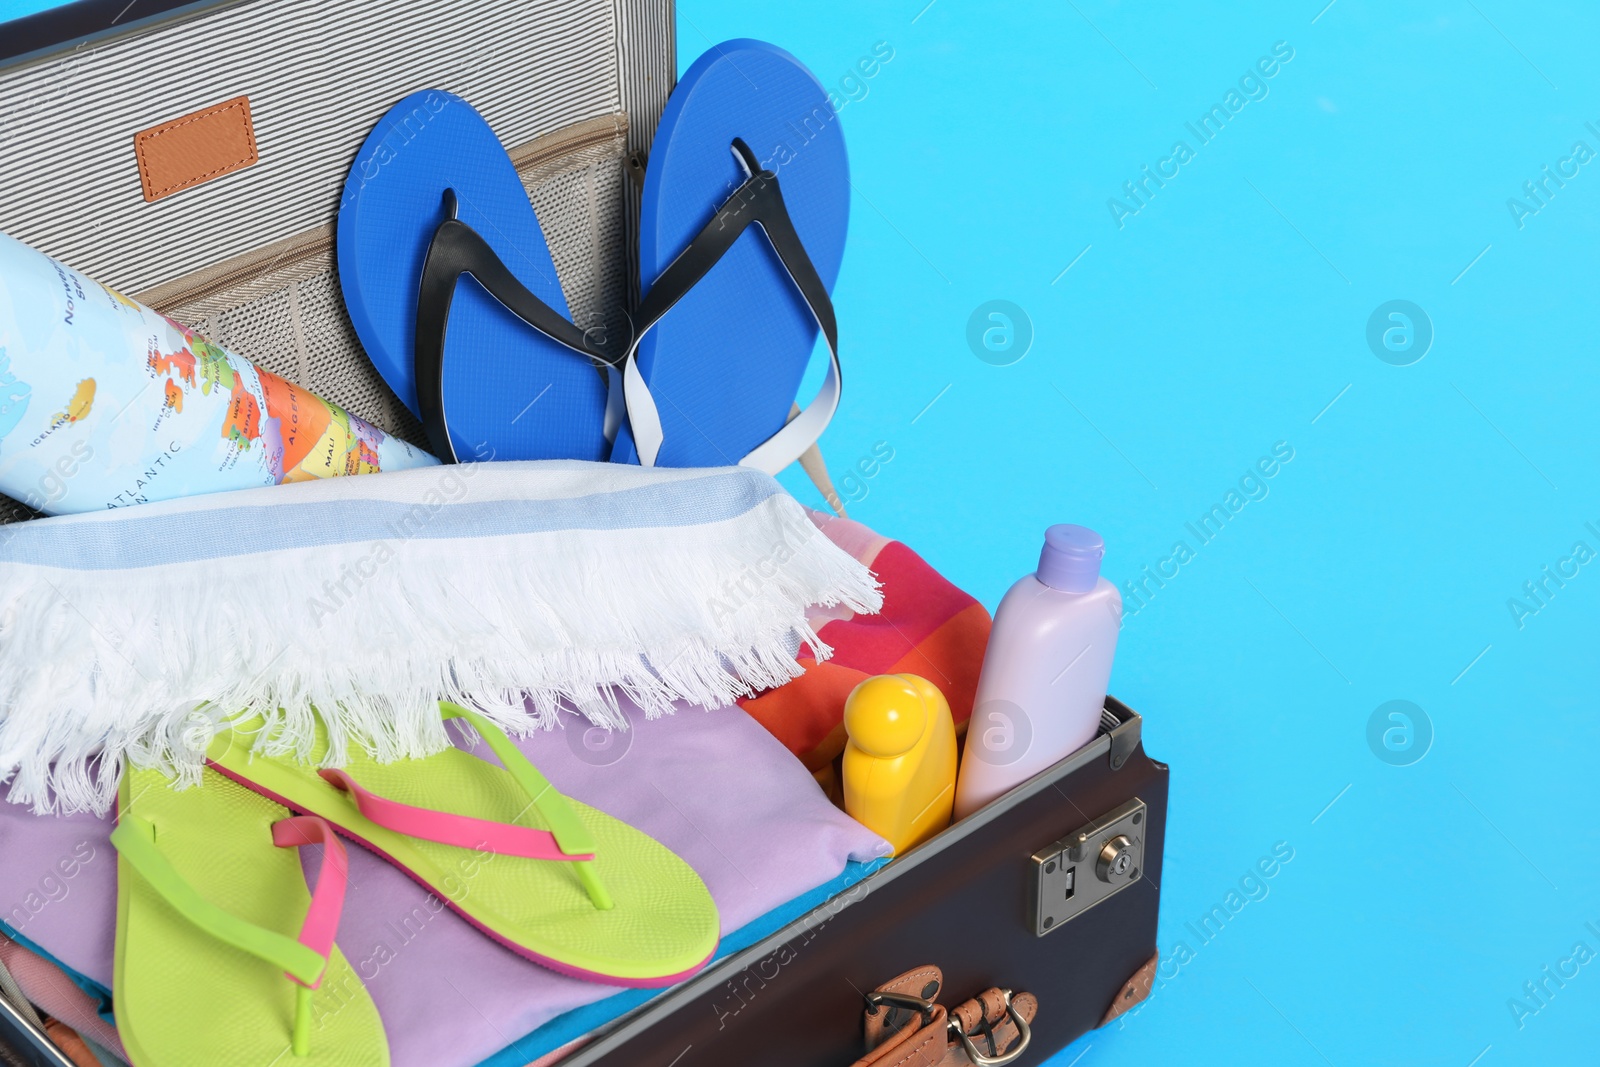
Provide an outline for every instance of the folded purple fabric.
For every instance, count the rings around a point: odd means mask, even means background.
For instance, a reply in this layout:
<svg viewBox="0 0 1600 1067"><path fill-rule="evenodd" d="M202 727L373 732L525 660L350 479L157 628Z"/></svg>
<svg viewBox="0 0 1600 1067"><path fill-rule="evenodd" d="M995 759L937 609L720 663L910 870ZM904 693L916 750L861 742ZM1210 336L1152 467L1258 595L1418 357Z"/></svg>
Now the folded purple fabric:
<svg viewBox="0 0 1600 1067"><path fill-rule="evenodd" d="M701 874L718 905L724 935L840 874L849 860L866 861L888 854L888 844L832 806L801 763L740 708L730 707L708 712L681 706L674 715L651 721L629 704L630 732L610 734L567 716L566 729L533 735L518 745L559 789L648 833L678 853ZM476 1064L561 1013L618 991L548 972L482 936L413 881L364 849L350 848L350 888L337 942L369 990L385 1023L395 1067ZM87 816L36 816L23 806L0 803L0 920L86 976L111 985L115 913L116 856L107 839L111 820Z"/></svg>

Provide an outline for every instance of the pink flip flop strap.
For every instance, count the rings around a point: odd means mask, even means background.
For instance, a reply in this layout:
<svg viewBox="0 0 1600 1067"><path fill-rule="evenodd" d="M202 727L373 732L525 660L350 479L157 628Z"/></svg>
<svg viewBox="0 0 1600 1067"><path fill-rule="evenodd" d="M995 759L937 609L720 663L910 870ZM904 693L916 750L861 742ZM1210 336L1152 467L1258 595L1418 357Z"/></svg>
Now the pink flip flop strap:
<svg viewBox="0 0 1600 1067"><path fill-rule="evenodd" d="M557 861L593 861L594 853L568 853L563 851L549 831L473 818L409 805L382 797L362 787L342 769L324 769L319 772L324 780L350 794L362 816L377 825L409 837L501 855Z"/></svg>
<svg viewBox="0 0 1600 1067"><path fill-rule="evenodd" d="M348 884L348 855L342 842L328 822L317 816L291 816L273 823L273 843L279 847L298 847L318 843L324 846L323 859L312 893L312 900L296 940L327 960L331 954ZM324 966L323 974L306 988L317 989L327 970ZM286 977L298 984L307 985L287 972Z"/></svg>

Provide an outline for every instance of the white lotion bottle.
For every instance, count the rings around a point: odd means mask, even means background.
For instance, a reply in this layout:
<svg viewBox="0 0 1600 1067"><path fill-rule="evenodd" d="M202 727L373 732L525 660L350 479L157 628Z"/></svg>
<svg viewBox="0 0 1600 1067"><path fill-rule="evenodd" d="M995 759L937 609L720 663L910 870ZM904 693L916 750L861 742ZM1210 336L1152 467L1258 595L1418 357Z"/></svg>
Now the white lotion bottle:
<svg viewBox="0 0 1600 1067"><path fill-rule="evenodd" d="M1099 534L1079 525L1059 524L1047 529L1038 570L1014 583L998 607L985 655L966 737L954 804L955 817L964 817L1088 743L1096 734L1108 687L1123 605L1116 587L1099 573L1105 545Z"/></svg>

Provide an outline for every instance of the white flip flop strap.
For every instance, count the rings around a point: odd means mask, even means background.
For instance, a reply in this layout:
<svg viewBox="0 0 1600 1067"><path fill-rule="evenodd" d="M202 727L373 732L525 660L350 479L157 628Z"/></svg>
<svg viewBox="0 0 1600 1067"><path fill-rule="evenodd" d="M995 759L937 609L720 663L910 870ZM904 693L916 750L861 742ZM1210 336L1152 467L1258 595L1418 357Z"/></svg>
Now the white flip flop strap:
<svg viewBox="0 0 1600 1067"><path fill-rule="evenodd" d="M738 461L737 465L757 469L774 476L793 463L820 438L836 411L841 394L841 374L837 355L829 349L829 365L824 382L816 397L774 434ZM654 467L664 439L658 409L635 359L630 359L625 366L623 390L634 441L643 467Z"/></svg>
<svg viewBox="0 0 1600 1067"><path fill-rule="evenodd" d="M837 355L830 348L828 370L823 384L816 397L778 431L740 460L738 465L757 469L774 476L795 461L820 438L836 411L841 396L841 374Z"/></svg>
<svg viewBox="0 0 1600 1067"><path fill-rule="evenodd" d="M630 352L623 375L623 389L629 424L641 466L654 467L664 439L658 409L640 370L635 354Z"/></svg>

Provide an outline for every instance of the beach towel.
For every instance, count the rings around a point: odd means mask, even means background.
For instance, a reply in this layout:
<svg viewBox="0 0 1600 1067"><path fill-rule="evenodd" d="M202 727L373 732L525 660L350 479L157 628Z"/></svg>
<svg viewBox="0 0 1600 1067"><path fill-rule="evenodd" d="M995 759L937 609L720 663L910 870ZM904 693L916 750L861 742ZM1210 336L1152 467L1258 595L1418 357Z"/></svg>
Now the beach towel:
<svg viewBox="0 0 1600 1067"><path fill-rule="evenodd" d="M513 735L553 725L562 709L575 709L597 725L625 728L621 696L653 718L682 702L710 709L782 684L831 653L806 616L808 606L875 611L881 599L867 566L818 532L802 507L769 476L749 468L648 469L618 464L542 461L468 464L242 490L0 527L0 783L10 781L9 799L42 810L107 810L124 758L196 782L206 745L223 725L259 714L267 723L254 742L259 751L308 758L319 715L332 741L326 763L338 767L353 743L384 761L439 752L448 743L436 704L443 698L475 707Z"/></svg>
<svg viewBox="0 0 1600 1067"><path fill-rule="evenodd" d="M808 767L827 791L841 804L836 763L847 742L842 718L844 702L855 685L877 674L906 673L921 675L938 686L948 701L960 735L965 733L992 620L983 605L949 581L906 545L881 536L853 520L807 509L808 516L827 538L873 571L882 588L882 602L877 613L857 613L847 607L815 608L808 612L808 624L833 651L831 658L819 659L804 649L797 659L805 674L783 686L740 700L740 704Z"/></svg>

